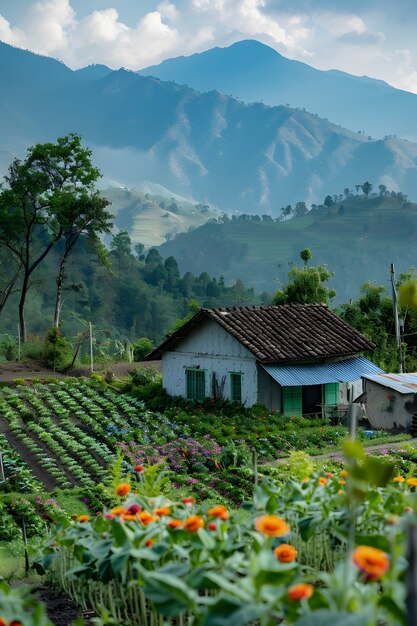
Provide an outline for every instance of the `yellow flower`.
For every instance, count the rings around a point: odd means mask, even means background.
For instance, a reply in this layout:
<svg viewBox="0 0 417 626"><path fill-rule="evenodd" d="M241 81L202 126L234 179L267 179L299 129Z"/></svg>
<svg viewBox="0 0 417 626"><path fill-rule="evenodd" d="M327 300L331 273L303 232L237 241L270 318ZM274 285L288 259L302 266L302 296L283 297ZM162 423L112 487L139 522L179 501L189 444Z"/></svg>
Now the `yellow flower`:
<svg viewBox="0 0 417 626"><path fill-rule="evenodd" d="M271 537L278 537L286 535L291 531L287 523L281 518L277 516L271 515L264 515L255 519L255 529L263 534L267 535Z"/></svg>
<svg viewBox="0 0 417 626"><path fill-rule="evenodd" d="M412 487L416 487L417 485L417 478L412 477L408 479L407 480L407 484Z"/></svg>
<svg viewBox="0 0 417 626"><path fill-rule="evenodd" d="M343 469L342 471L341 469L340 475L342 478L346 478L348 476L348 472L347 471Z"/></svg>
<svg viewBox="0 0 417 626"><path fill-rule="evenodd" d="M338 481L340 485L346 485L346 481L344 480L340 480Z"/></svg>
<svg viewBox="0 0 417 626"><path fill-rule="evenodd" d="M326 485L328 481L327 478L323 477L320 477L319 480L319 484L322 486Z"/></svg>
<svg viewBox="0 0 417 626"><path fill-rule="evenodd" d="M400 483L401 483L405 482L405 478L401 476L398 475L393 478L393 482Z"/></svg>
<svg viewBox="0 0 417 626"><path fill-rule="evenodd" d="M88 515L81 515L80 517L79 515L78 521L81 522L86 522L90 520L90 516Z"/></svg>

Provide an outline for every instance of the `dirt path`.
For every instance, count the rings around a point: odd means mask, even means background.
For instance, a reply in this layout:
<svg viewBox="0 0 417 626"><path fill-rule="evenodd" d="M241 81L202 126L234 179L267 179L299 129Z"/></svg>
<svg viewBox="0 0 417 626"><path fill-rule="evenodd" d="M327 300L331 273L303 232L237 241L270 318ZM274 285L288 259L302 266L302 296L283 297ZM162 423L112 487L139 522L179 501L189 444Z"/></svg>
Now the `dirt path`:
<svg viewBox="0 0 417 626"><path fill-rule="evenodd" d="M366 452L373 452L381 450L386 450L388 451L402 448L406 445L417 447L417 438L410 439L396 442L378 444L367 446L364 448ZM339 450L309 457L314 461L318 460L343 458L343 453L341 449ZM283 464L288 461L288 457L284 457L277 459L273 462L269 462L261 463L261 465L278 465Z"/></svg>

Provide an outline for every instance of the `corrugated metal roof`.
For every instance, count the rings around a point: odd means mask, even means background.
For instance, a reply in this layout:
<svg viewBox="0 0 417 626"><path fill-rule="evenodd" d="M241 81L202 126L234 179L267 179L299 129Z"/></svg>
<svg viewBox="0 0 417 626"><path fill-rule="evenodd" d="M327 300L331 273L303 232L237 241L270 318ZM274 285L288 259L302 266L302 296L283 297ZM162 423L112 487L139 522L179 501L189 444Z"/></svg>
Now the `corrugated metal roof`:
<svg viewBox="0 0 417 626"><path fill-rule="evenodd" d="M350 382L358 380L366 374L378 374L384 371L364 357L358 357L351 359L328 363L301 365L261 365L268 373L268 374L282 386L298 386L315 385L336 382Z"/></svg>
<svg viewBox="0 0 417 626"><path fill-rule="evenodd" d="M383 373L379 374L368 374L363 376L364 378L375 382L381 385L397 391L402 394L417 393L417 373Z"/></svg>

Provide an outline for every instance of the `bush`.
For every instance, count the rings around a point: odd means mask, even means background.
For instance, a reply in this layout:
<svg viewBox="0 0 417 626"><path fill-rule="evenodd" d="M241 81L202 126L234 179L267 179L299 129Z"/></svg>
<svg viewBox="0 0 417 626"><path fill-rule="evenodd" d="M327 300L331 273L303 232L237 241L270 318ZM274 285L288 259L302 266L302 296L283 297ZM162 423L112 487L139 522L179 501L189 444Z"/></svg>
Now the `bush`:
<svg viewBox="0 0 417 626"><path fill-rule="evenodd" d="M54 369L62 370L69 366L72 360L72 347L70 341L62 335L60 331L56 328L51 328L46 335L44 347L44 359L47 366Z"/></svg>
<svg viewBox="0 0 417 626"><path fill-rule="evenodd" d="M18 349L16 340L8 334L6 334L1 337L0 342L0 355L4 357L5 360L10 361L16 360L18 355Z"/></svg>
<svg viewBox="0 0 417 626"><path fill-rule="evenodd" d="M151 340L146 337L141 337L133 346L133 361L142 361L146 355L152 351L155 346L152 340Z"/></svg>

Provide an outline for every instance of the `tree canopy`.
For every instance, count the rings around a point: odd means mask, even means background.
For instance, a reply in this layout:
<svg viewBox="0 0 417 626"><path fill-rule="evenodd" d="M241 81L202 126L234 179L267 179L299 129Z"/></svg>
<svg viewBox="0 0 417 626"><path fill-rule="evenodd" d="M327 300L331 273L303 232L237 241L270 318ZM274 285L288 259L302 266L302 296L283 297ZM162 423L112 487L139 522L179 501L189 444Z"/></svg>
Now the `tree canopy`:
<svg viewBox="0 0 417 626"><path fill-rule="evenodd" d="M311 266L306 265L311 258L311 251L307 248L300 251L300 258L305 263L303 267L293 267L288 273L288 283L276 292L273 298L273 304L303 304L322 303L327 304L334 298L336 294L334 290L329 288L326 284L333 275L325 265Z"/></svg>

